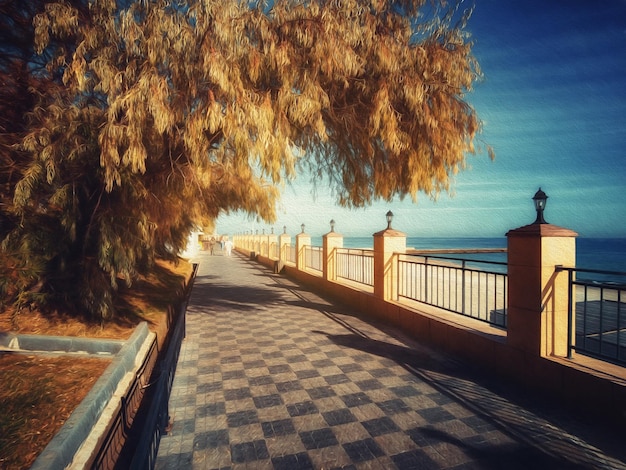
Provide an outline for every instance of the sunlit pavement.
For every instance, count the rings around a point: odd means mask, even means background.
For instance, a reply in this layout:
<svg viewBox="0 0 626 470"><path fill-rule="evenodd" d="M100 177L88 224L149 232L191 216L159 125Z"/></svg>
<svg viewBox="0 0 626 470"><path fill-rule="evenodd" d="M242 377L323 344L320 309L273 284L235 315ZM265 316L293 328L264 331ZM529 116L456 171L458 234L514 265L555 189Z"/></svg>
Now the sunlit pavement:
<svg viewBox="0 0 626 470"><path fill-rule="evenodd" d="M241 469L329 469L333 468L374 469L501 469L626 468L623 436L592 420L586 421L559 407L524 393L507 384L403 337L400 332L358 319L355 312L330 303L294 283L235 253L230 258L217 251L215 256L198 254L199 269L187 312L187 333L183 342L170 403L171 431L161 439L156 468L161 469Z"/></svg>

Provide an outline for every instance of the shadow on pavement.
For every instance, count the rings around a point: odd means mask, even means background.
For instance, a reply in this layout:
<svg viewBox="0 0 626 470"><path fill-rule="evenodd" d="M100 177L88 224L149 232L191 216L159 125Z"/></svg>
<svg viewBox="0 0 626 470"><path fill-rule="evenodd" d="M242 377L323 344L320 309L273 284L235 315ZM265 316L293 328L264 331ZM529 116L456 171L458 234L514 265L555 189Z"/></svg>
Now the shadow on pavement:
<svg viewBox="0 0 626 470"><path fill-rule="evenodd" d="M597 467L599 451L595 446L601 447L603 452L623 462L626 454L618 429L614 433L602 423L583 421L579 415L574 421L567 410L547 398L534 394L530 396L510 383L504 383L464 363L419 351L413 348L368 338L357 332L342 334L329 334L322 331L313 331L313 333L324 335L335 344L389 359L402 366L413 375L425 381L453 400L461 403L501 429L528 445L527 451L519 454L520 467L510 467L511 457L506 449L494 448L468 447L467 451L480 459L486 458L488 464L485 468L500 468L503 461L507 462L507 468L592 469ZM441 430L429 426L419 430L426 440L440 441L445 440L459 446L463 444ZM621 462L607 462L606 468L626 468Z"/></svg>

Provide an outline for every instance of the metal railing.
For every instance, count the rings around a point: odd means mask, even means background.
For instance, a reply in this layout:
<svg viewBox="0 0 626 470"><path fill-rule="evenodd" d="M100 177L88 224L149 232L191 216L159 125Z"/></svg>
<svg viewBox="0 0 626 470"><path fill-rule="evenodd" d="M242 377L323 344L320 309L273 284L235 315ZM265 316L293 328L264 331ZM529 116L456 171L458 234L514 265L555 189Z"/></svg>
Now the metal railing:
<svg viewBox="0 0 626 470"><path fill-rule="evenodd" d="M374 250L338 248L336 251L336 273L337 277L363 284L370 286L374 286Z"/></svg>
<svg viewBox="0 0 626 470"><path fill-rule="evenodd" d="M568 355L571 359L573 351L626 366L626 272L595 270L557 266L557 271L567 271L569 288L568 295ZM590 279L575 279L576 273L581 273Z"/></svg>
<svg viewBox="0 0 626 470"><path fill-rule="evenodd" d="M132 459L127 467L131 469L151 469L155 467L156 459L160 440L169 422L169 399L171 392L177 364L182 342L185 336L186 325L185 318L187 306L198 268L198 264L194 264L192 274L183 294L182 301L175 308L175 314L170 325L171 333L164 346L164 353L161 357L158 366L158 375L152 384L148 384L152 389L149 403L141 406L145 410L145 415L142 420L137 439L131 446L133 450Z"/></svg>
<svg viewBox="0 0 626 470"><path fill-rule="evenodd" d="M269 258L273 259L277 259L279 258L278 253L278 245L276 242L272 242L270 245L269 254Z"/></svg>
<svg viewBox="0 0 626 470"><path fill-rule="evenodd" d="M398 296L431 305L486 322L497 327L506 327L507 283L506 262L489 261L429 255L403 255L398 255Z"/></svg>
<svg viewBox="0 0 626 470"><path fill-rule="evenodd" d="M284 257L285 261L295 264L296 264L296 245L286 244L283 247L284 253Z"/></svg>
<svg viewBox="0 0 626 470"><path fill-rule="evenodd" d="M173 378L182 341L185 335L185 312L197 271L198 265L194 263L192 273L179 302L168 310L168 334L163 351L158 351L157 341L155 337L143 362L132 381L126 394L120 398L120 403L111 419L108 429L89 468L100 469L128 468L133 469L153 469L155 463L160 439L169 421L168 401L171 393Z"/></svg>
<svg viewBox="0 0 626 470"><path fill-rule="evenodd" d="M141 365L135 374L125 395L122 396L110 422L109 427L90 467L101 470L113 469L119 466L121 461L127 461L129 457L129 447L128 442L131 438L133 430L137 428L136 421L141 421L140 408L142 403L149 398L148 386L156 365L158 356L158 349L156 337L152 341L148 351Z"/></svg>
<svg viewBox="0 0 626 470"><path fill-rule="evenodd" d="M310 246L305 246L305 268L314 270L322 272L323 268L322 260L323 256L323 251L322 247Z"/></svg>

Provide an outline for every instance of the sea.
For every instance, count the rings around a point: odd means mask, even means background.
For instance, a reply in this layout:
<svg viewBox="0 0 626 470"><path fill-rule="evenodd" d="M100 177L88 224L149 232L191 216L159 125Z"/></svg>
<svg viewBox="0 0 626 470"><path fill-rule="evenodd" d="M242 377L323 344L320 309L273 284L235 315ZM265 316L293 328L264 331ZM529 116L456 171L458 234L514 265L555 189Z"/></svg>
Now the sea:
<svg viewBox="0 0 626 470"><path fill-rule="evenodd" d="M597 275L580 272L576 277L580 279L588 279L592 278L600 280L614 279L621 283L626 282L626 238L592 238L578 237L576 241L576 268L625 273L621 276L605 274ZM407 237L406 243L407 249L425 249L429 250L442 249L501 249L507 247L507 237L485 238L437 238ZM506 263L508 255L504 252L497 253L455 254L441 255L444 256L469 260L491 261ZM344 248L352 248L373 249L373 237L346 237L343 244ZM313 245L322 246L322 237L315 237L311 240ZM499 271L507 270L505 266L500 267L496 266L488 269Z"/></svg>

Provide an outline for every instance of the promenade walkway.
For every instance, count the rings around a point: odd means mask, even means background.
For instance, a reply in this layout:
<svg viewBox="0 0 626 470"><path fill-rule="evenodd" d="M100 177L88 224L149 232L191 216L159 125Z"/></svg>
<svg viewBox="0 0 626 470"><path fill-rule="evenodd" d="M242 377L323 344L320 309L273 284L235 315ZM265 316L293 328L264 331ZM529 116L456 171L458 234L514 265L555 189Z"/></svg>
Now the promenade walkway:
<svg viewBox="0 0 626 470"><path fill-rule="evenodd" d="M197 260L200 264L187 312L187 335L183 342L170 403L171 429L161 440L156 467L160 469L290 469L545 469L626 469L625 435L570 413L553 404L516 390L513 386L476 371L461 362L435 352L386 327L361 320L353 312L326 301L306 289L238 255L228 256L201 254Z"/></svg>

